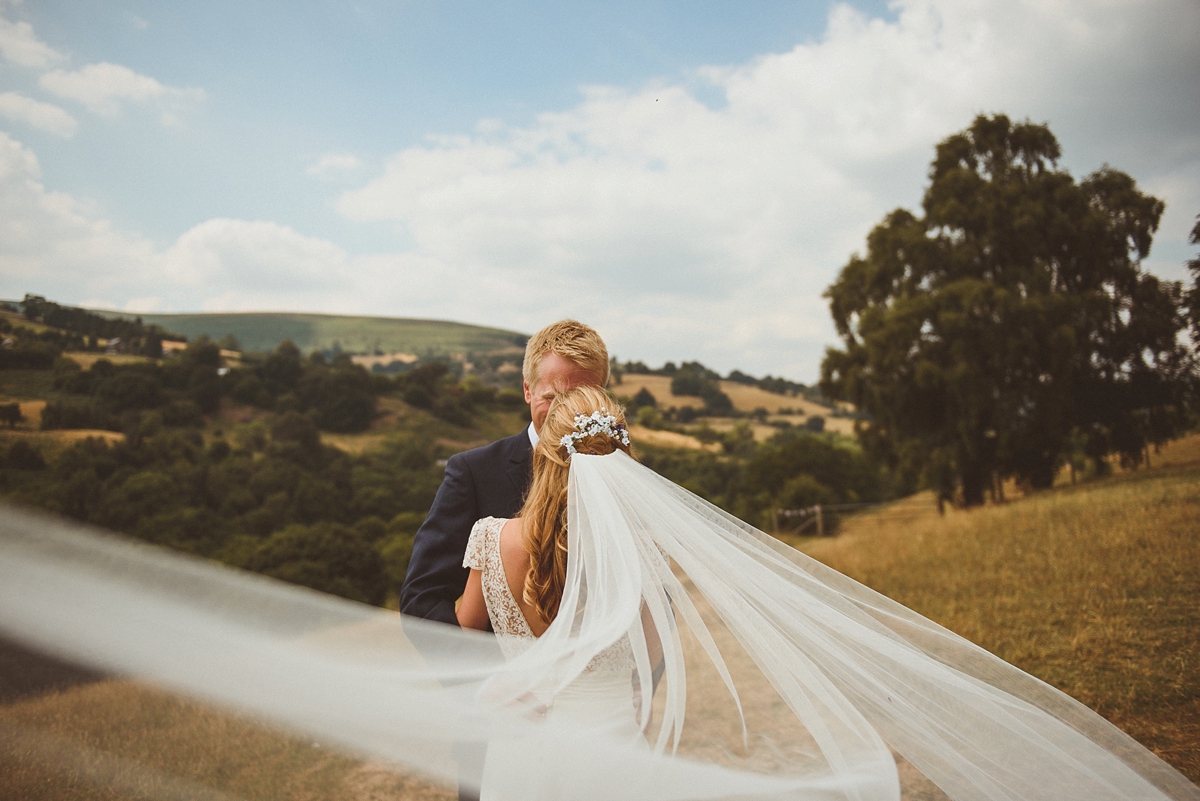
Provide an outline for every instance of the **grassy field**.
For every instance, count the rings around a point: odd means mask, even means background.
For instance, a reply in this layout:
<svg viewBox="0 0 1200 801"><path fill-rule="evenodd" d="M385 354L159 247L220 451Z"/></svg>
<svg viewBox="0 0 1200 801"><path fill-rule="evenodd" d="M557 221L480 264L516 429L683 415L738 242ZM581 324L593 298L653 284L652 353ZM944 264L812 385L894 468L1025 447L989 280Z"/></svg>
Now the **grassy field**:
<svg viewBox="0 0 1200 801"><path fill-rule="evenodd" d="M452 788L432 783L374 762L360 760L302 738L261 726L249 720L133 682L105 679L0 706L0 798L28 801L114 801L133 798L184 798L310 801L373 801L377 800L447 801L457 797Z"/></svg>
<svg viewBox="0 0 1200 801"><path fill-rule="evenodd" d="M523 348L525 336L516 332L446 321L378 317L291 313L146 314L140 315L104 311L106 315L128 317L142 316L143 321L191 338L204 334L216 339L231 333L246 351L271 351L283 339L290 339L303 351L331 349L336 344L349 353L399 352L417 355L447 355L478 351L492 352Z"/></svg>
<svg viewBox="0 0 1200 801"><path fill-rule="evenodd" d="M719 388L729 396L737 412L749 413L764 407L768 412L770 421L785 420L797 425L814 415L824 417L826 430L848 435L853 434L853 419L832 417L830 409L800 397L792 397L769 392L753 386L722 380ZM621 383L609 387L616 395L631 398L644 388L654 396L660 408L703 407L703 400L697 397L673 395L670 388L671 380L668 376L636 374L624 374ZM731 429L735 422L720 418L702 418L715 430ZM770 426L759 425L754 427L756 439L765 440L778 431Z"/></svg>
<svg viewBox="0 0 1200 801"><path fill-rule="evenodd" d="M1106 480L1048 491L1012 503L937 516L930 502L925 513L882 511L848 521L837 538L799 543L808 554L926 615L1091 706L1196 781L1200 781L1200 551L1200 436L1193 436L1162 450L1154 469L1126 472Z"/></svg>

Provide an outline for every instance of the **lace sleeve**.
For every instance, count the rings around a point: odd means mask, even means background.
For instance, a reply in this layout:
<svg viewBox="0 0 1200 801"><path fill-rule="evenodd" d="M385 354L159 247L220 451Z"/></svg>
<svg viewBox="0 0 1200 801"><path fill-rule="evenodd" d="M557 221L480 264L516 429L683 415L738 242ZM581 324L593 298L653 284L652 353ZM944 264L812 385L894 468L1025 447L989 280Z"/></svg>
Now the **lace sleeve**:
<svg viewBox="0 0 1200 801"><path fill-rule="evenodd" d="M485 558L485 539L489 521L493 518L485 518L477 520L472 529L464 554L463 567L479 570L483 570Z"/></svg>

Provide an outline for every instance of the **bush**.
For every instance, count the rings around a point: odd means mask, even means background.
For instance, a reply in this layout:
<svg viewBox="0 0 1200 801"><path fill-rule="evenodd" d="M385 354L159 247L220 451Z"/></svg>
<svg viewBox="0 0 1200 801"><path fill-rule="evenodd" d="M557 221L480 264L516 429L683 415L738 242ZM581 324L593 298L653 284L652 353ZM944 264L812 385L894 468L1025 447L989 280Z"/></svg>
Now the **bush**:
<svg viewBox="0 0 1200 801"><path fill-rule="evenodd" d="M9 468L20 470L42 470L46 468L46 463L41 454L37 449L21 438L12 444L4 458L4 465Z"/></svg>
<svg viewBox="0 0 1200 801"><path fill-rule="evenodd" d="M162 403L162 387L156 376L140 370L126 369L117 372L101 381L96 388L96 395L113 413L128 410L143 410L155 408Z"/></svg>
<svg viewBox="0 0 1200 801"><path fill-rule="evenodd" d="M648 407L657 407L657 401L655 397L646 387L642 387L634 396L629 404L628 411L633 412Z"/></svg>
<svg viewBox="0 0 1200 801"><path fill-rule="evenodd" d="M274 534L255 551L246 564L247 568L288 581L354 600L378 605L384 601L389 587L389 576L380 553L354 530L340 524L323 522L310 526L292 525Z"/></svg>
<svg viewBox="0 0 1200 801"><path fill-rule="evenodd" d="M24 420L24 416L21 410L19 403L9 403L7 404L0 404L0 423L6 423L11 430L19 423Z"/></svg>
<svg viewBox="0 0 1200 801"><path fill-rule="evenodd" d="M121 427L119 419L100 404L90 401L49 401L43 410L41 420L41 430L68 429L94 429L120 431Z"/></svg>
<svg viewBox="0 0 1200 801"><path fill-rule="evenodd" d="M51 369L62 352L62 348L50 343L33 340L22 339L17 341L11 348L0 348L0 370L7 369Z"/></svg>

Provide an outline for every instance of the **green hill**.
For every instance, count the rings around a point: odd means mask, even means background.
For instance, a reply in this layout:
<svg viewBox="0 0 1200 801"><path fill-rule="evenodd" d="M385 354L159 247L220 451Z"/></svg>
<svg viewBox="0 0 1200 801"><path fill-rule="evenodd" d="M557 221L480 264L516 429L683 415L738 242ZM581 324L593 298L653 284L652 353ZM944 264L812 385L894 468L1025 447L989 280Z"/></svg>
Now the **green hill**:
<svg viewBox="0 0 1200 801"><path fill-rule="evenodd" d="M339 349L350 353L401 352L419 355L443 356L471 352L494 352L524 347L527 336L517 332L447 321L363 316L349 316L303 313L245 313L133 314L102 310L105 316L132 318L141 317L143 321L192 338L203 334L215 339L232 334L246 351L271 351L284 339L290 339L303 351Z"/></svg>

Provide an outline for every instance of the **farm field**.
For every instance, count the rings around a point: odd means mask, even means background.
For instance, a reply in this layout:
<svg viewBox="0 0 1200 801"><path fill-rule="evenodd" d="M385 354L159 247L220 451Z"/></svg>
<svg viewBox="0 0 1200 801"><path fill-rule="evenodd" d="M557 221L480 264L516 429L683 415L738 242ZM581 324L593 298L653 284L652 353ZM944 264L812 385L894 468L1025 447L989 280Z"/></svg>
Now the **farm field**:
<svg viewBox="0 0 1200 801"><path fill-rule="evenodd" d="M848 435L853 435L853 419L833 417L830 409L798 396L793 397L769 392L753 386L723 380L718 383L722 391L728 395L737 412L749 413L764 407L769 413L768 421L784 420L800 426L810 415L824 417L826 430ZM670 392L671 378L667 376L625 373L620 384L611 385L610 390L620 397L631 398L644 388L654 396L660 408L681 407L702 408L703 400L697 397L675 395ZM724 421L714 418L703 418L715 430L727 430L734 425L734 421ZM756 439L762 441L776 433L776 429L766 426L755 426ZM791 413L781 414L781 410Z"/></svg>
<svg viewBox="0 0 1200 801"><path fill-rule="evenodd" d="M377 352L446 356L474 351L517 351L524 346L525 336L516 332L447 321L379 317L289 313L134 314L104 311L105 316L132 318L140 316L146 324L156 324L169 331L193 338L202 334L216 340L228 334L235 336L245 351L272 351L283 339L289 339L304 352L332 349L336 343L343 351L354 353L372 353Z"/></svg>
<svg viewBox="0 0 1200 801"><path fill-rule="evenodd" d="M303 737L273 729L246 718L132 681L100 678L0 705L0 798L34 801L65 799L96 801L130 798L221 798L287 800L373 801L377 799L404 799L414 801L451 801L458 796L452 788L430 782L379 763L356 758Z"/></svg>
<svg viewBox="0 0 1200 801"><path fill-rule="evenodd" d="M800 540L799 545L808 554L921 613L1086 703L1197 782L1200 778L1200 596L1200 435L1193 435L1165 447L1151 470L1128 471L1104 480L1042 492L1014 502L967 511L951 510L940 519L929 502L922 513L909 505L901 515L888 508L847 520L837 538Z"/></svg>

